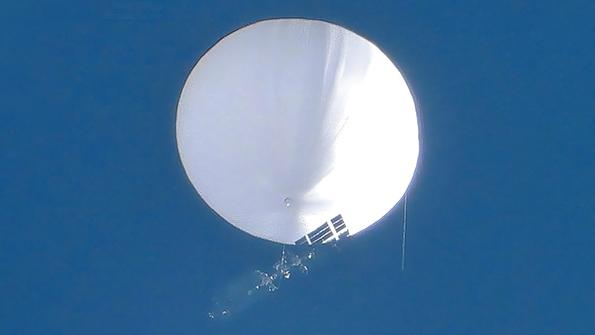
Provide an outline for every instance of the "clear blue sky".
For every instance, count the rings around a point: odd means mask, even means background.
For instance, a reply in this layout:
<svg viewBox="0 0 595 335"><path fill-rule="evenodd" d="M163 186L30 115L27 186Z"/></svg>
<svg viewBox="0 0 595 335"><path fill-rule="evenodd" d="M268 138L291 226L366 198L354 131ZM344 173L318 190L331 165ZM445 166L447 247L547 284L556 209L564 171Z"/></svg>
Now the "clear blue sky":
<svg viewBox="0 0 595 335"><path fill-rule="evenodd" d="M595 42L595 5L590 1L315 1L284 3L277 1L151 1L66 2L2 5L0 36L0 277L0 334L315 334L595 334ZM417 97L422 125L422 159L409 198L408 264L405 273L400 273L400 206L373 228L341 245L342 249L315 266L311 274L288 282L280 291L224 322L213 322L206 317L214 291L250 270L269 266L279 254L279 246L247 236L219 219L201 202L185 176L177 155L174 130L176 101L186 76L198 57L222 36L249 22L279 16L320 18L343 25L374 41L400 66Z"/></svg>

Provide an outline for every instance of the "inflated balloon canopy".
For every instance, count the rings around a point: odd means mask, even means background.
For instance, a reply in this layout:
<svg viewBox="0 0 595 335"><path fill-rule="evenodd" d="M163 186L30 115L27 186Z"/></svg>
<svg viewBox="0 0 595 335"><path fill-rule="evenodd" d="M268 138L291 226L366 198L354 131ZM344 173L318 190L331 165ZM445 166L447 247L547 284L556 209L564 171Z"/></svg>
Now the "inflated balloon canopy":
<svg viewBox="0 0 595 335"><path fill-rule="evenodd" d="M386 55L370 41L340 26L322 21L302 19L275 19L262 21L244 27L224 37L201 58L191 72L182 90L177 113L177 139L180 156L189 179L205 202L229 223L254 236L285 244L309 244L322 243L355 234L381 219L403 196L413 176L419 152L418 127L414 99L401 73Z"/></svg>

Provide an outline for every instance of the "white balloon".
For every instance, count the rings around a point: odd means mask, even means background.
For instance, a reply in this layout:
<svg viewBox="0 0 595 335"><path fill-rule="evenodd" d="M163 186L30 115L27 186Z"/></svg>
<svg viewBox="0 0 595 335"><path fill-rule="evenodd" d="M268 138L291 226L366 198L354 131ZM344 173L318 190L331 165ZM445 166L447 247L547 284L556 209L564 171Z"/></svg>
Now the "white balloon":
<svg viewBox="0 0 595 335"><path fill-rule="evenodd" d="M386 55L368 40L342 27L322 21L302 19L276 19L261 21L242 28L224 37L201 58L191 72L182 90L177 113L177 143L182 162L190 181L207 204L232 225L257 237L286 244L320 243L355 234L379 220L402 198L413 176L419 152L418 129L414 99L402 75Z"/></svg>

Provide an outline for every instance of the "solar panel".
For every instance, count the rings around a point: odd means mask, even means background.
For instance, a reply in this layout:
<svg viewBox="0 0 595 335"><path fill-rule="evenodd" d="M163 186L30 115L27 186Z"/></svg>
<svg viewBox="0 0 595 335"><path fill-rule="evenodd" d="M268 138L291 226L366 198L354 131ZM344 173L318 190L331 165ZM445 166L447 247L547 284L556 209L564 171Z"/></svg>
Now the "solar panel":
<svg viewBox="0 0 595 335"><path fill-rule="evenodd" d="M325 243L331 240L338 240L341 238L348 236L349 233L345 223L342 216L339 214L330 220L324 223L320 226L315 229L311 232L299 239L294 243L297 245L304 245L306 244L311 245Z"/></svg>

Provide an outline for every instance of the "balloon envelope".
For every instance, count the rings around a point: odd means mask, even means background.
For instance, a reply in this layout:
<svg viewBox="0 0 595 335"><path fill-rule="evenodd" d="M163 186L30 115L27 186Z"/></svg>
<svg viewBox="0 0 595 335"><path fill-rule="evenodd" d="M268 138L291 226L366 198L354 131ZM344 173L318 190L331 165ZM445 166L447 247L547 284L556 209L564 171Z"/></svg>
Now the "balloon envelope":
<svg viewBox="0 0 595 335"><path fill-rule="evenodd" d="M177 113L177 143L182 162L190 181L207 204L228 222L240 229L255 236L280 243L320 243L357 233L382 218L403 196L413 176L419 151L418 128L414 100L405 80L393 63L374 44L345 28L322 21L299 19L276 19L258 22L240 29L224 37L201 58L191 72L182 90Z"/></svg>

